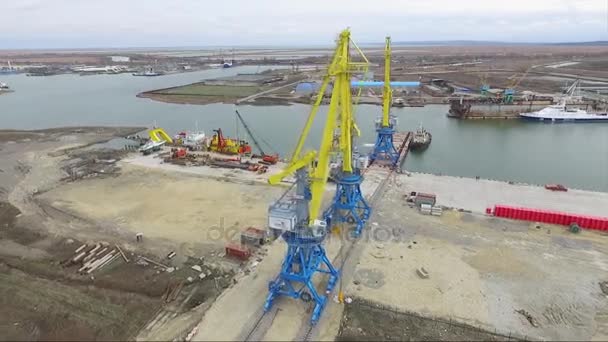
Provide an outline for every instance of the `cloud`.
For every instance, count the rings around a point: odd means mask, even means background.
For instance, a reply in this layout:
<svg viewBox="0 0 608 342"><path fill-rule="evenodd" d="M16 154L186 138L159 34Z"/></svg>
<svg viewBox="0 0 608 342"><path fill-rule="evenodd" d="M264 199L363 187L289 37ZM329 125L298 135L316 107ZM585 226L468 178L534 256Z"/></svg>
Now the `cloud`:
<svg viewBox="0 0 608 342"><path fill-rule="evenodd" d="M359 42L380 41L388 34L395 40L441 40L456 39L530 41L608 40L607 3L602 0L552 0L468 1L434 0L419 1L387 0L364 1L326 0L290 1L280 0L236 0L214 1L190 0L57 0L50 1L34 0L21 0L4 3L0 23L0 48L25 47L162 46L213 45L290 45L330 44L337 33L344 27L351 27L355 37Z"/></svg>

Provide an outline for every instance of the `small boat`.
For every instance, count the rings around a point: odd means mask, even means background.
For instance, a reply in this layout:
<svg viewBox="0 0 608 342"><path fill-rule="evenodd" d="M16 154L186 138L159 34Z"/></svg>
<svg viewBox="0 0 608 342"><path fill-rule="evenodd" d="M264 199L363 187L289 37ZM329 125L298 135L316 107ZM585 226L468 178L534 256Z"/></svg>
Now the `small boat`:
<svg viewBox="0 0 608 342"><path fill-rule="evenodd" d="M566 105L572 99L579 88L580 80L576 80L565 92L565 96L561 98L557 104L546 107L538 111L524 113L520 113L520 118L528 120L548 122L597 122L599 121L608 122L608 113L589 113L585 110L578 108L574 105Z"/></svg>
<svg viewBox="0 0 608 342"><path fill-rule="evenodd" d="M0 82L0 91L3 91L10 90L10 87L5 83L4 82Z"/></svg>
<svg viewBox="0 0 608 342"><path fill-rule="evenodd" d="M426 149L430 144L432 140L432 134L426 130L420 125L414 134L412 141L410 142L409 149L413 151L422 151Z"/></svg>
<svg viewBox="0 0 608 342"><path fill-rule="evenodd" d="M181 132L174 137L174 141L178 142L183 146L194 150L195 149L203 144L205 140L206 136L203 131L199 131L195 132Z"/></svg>
<svg viewBox="0 0 608 342"><path fill-rule="evenodd" d="M13 68L10 61L8 61L8 67L2 66L4 67L0 67L0 74L4 75L8 75L17 74L17 69Z"/></svg>
<svg viewBox="0 0 608 342"><path fill-rule="evenodd" d="M157 72L152 68L147 68L145 71L141 72L137 72L132 74L134 76L141 76L148 77L161 76L165 74L162 72Z"/></svg>
<svg viewBox="0 0 608 342"><path fill-rule="evenodd" d="M405 107L405 101L401 98L395 98L392 105L394 107Z"/></svg>
<svg viewBox="0 0 608 342"><path fill-rule="evenodd" d="M165 140L157 141L150 140L142 146L139 150L141 152L145 155L149 155L153 152L159 151L166 142Z"/></svg>

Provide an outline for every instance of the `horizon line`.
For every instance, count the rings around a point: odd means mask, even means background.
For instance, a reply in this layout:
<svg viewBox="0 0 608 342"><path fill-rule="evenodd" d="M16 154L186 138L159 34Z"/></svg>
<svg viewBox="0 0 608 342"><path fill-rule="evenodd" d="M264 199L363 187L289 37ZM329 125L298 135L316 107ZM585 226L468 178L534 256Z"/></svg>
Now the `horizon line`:
<svg viewBox="0 0 608 342"><path fill-rule="evenodd" d="M306 44L287 44L262 44L240 45L196 45L152 46L106 46L82 47L0 47L0 51L31 50L45 50L49 51L66 50L75 50L79 51L94 50L140 50L167 49L171 50L182 49L190 49L194 50L209 49L220 49L275 48L330 48L335 45L329 43L325 44L318 44L314 43ZM492 40L474 40L461 39L457 40L429 40L407 41L392 41L393 46L405 45L422 46L463 46L476 45L480 46L503 45L571 45L608 45L608 40L592 40L551 42L549 41L523 42ZM379 46L383 46L385 42L366 42L357 44L362 47Z"/></svg>

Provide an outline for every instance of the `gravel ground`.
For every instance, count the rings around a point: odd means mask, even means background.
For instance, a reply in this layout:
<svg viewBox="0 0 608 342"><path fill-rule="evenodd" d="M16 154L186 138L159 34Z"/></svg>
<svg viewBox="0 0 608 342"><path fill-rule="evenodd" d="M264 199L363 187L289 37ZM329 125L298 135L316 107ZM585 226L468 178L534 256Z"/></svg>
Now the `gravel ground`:
<svg viewBox="0 0 608 342"><path fill-rule="evenodd" d="M413 312L426 316L449 319L503 333L542 339L604 339L608 337L608 303L598 284L605 280L608 269L608 244L603 233L584 231L575 235L560 226L543 225L538 229L529 223L493 218L475 213L447 211L440 217L422 215L408 206L403 197L405 191L414 190L437 193L439 204L480 211L485 207L486 199L519 195L521 202L508 204L535 205L546 208L563 209L572 202L545 199L555 195L566 198L571 194L574 198L590 201L583 196L588 193L592 199L605 198L605 194L584 192L556 194L537 187L514 186L502 183L425 175L401 178L376 207L375 214L371 221L371 237L366 241L352 280L348 285L347 294L404 311ZM422 266L428 271L428 279L421 278L416 272ZM449 196L460 192L467 196ZM477 194L485 199L476 199Z"/></svg>
<svg viewBox="0 0 608 342"><path fill-rule="evenodd" d="M487 207L492 207L496 204L501 204L562 211L595 216L608 216L608 193L570 189L566 192L555 192L547 190L540 186L520 184L511 184L504 182L480 179L446 176L440 176L412 172L411 176L402 175L398 176L399 188L403 195L412 191L417 191L436 194L440 205L469 210L479 213L484 213Z"/></svg>

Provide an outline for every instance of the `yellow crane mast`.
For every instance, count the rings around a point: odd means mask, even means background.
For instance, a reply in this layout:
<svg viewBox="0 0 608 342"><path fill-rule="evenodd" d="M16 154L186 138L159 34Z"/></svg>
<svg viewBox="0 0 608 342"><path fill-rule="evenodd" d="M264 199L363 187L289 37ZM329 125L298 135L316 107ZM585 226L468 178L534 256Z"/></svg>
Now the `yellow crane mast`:
<svg viewBox="0 0 608 342"><path fill-rule="evenodd" d="M386 36L385 45L385 62L384 75L383 98L383 108L382 127L389 127L390 121L389 123L390 110L392 103L392 91L390 83L391 61L391 38Z"/></svg>

